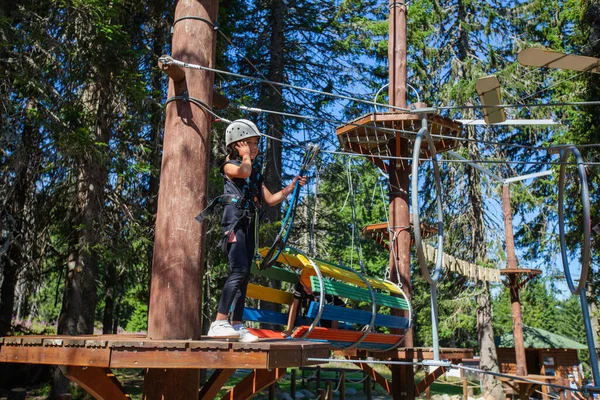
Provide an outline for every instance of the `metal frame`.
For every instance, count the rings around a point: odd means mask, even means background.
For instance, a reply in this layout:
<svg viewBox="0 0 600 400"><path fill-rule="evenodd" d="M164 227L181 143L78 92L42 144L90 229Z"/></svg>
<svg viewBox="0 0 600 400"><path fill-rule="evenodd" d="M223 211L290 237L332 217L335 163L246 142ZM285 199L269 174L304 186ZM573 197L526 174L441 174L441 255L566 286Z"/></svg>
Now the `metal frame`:
<svg viewBox="0 0 600 400"><path fill-rule="evenodd" d="M384 281L396 287L402 294L407 304L408 308L408 318L409 324L405 331L405 333L398 341L398 342L391 346L382 350L370 350L373 352L385 352L394 350L400 346L404 341L406 336L406 332L412 329L412 316L413 312L411 304L405 292L403 291L401 286L389 280Z"/></svg>
<svg viewBox="0 0 600 400"><path fill-rule="evenodd" d="M422 119L422 127L418 132L414 144L413 153L411 183L411 192L413 215L413 226L415 243L415 247L419 264L424 277L430 285L431 297L432 335L434 354L434 360L439 360L438 316L437 309L437 283L441 280L443 272L443 242L444 238L443 225L443 211L441 193L441 181L435 146L430 133L428 129L426 117ZM433 165L436 190L437 213L438 219L438 247L436 265L433 275L431 275L424 255L420 225L418 194L418 174L420 147L424 135L427 139Z"/></svg>
<svg viewBox="0 0 600 400"><path fill-rule="evenodd" d="M558 210L561 256L566 279L569 289L572 294L579 294L582 310L593 378L595 387L600 387L600 374L594 341L594 333L591 324L586 294L587 284L587 277L589 272L591 253L590 249L591 235L590 200L585 167L583 159L578 149L574 146L565 147L560 149L561 161L559 180ZM583 238L581 270L578 284L576 287L571 276L571 271L567 257L564 220L564 201L566 160L571 153L576 158L578 175L581 185L581 196L583 216Z"/></svg>
<svg viewBox="0 0 600 400"><path fill-rule="evenodd" d="M312 332L320 320L324 309L326 292L323 280L323 276L317 264L311 257L296 249L295 250L298 254L298 259L307 267L309 263L316 271L319 282L319 290L321 294L319 298L319 308L317 314L308 329L299 339L306 339L308 335ZM343 265L336 264L337 267L353 273L357 276L364 282L370 293L371 297L371 320L363 328L363 335L356 341L350 345L343 348L344 350L354 348L364 341L373 328L377 313L376 310L377 306L374 289L362 273ZM385 282L397 288L406 302L408 307L408 325L405 332L412 328L412 317L413 311L410 301L401 286L386 279ZM370 350L374 352L383 352L393 350L400 346L406 336L406 332L395 344L388 348L381 350Z"/></svg>
<svg viewBox="0 0 600 400"><path fill-rule="evenodd" d="M317 274L319 282L319 286L321 295L319 299L319 308L317 314L313 320L307 331L302 335L300 339L305 339L314 329L319 322L323 311L326 292L324 286L322 273L317 265L312 259L307 256L303 254L298 254L298 259L306 266L305 260L312 266Z"/></svg>

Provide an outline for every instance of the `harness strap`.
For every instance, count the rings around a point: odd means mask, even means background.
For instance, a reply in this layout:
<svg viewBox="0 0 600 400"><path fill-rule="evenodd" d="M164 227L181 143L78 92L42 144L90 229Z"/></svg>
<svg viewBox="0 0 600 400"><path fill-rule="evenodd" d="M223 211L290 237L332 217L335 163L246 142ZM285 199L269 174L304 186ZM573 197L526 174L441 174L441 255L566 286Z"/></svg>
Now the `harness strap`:
<svg viewBox="0 0 600 400"><path fill-rule="evenodd" d="M241 208L243 202L240 202L240 196L234 195L224 194L213 199L203 211L194 218L200 223L202 223L214 209L218 205L228 205L233 204Z"/></svg>

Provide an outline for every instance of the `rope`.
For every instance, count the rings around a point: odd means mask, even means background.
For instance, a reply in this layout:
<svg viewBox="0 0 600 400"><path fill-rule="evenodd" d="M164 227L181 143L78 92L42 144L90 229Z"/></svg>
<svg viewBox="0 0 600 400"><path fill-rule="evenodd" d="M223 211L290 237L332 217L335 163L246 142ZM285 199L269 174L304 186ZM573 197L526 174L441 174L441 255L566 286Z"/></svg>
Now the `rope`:
<svg viewBox="0 0 600 400"><path fill-rule="evenodd" d="M297 182L294 188L292 199L289 205L280 230L274 242L261 262L257 262L257 267L262 270L265 269L270 268L275 261L279 256L285 245L292 227L295 215L295 210L298 203L301 185ZM320 150L319 146L310 144L304 156L299 173L299 176L305 176L313 162L315 156Z"/></svg>
<svg viewBox="0 0 600 400"><path fill-rule="evenodd" d="M200 70L227 75L239 78L251 80L259 83L263 83L287 88L297 90L309 92L315 94L323 95L345 100L353 101L374 106L385 106L394 110L407 112L411 111L409 108L397 107L376 103L368 100L317 90L295 85L272 81L267 79L259 78L241 74L198 65L177 60L169 56L163 56L158 59L165 65L175 65L180 67Z"/></svg>
<svg viewBox="0 0 600 400"><path fill-rule="evenodd" d="M171 27L171 33L173 33L175 25L180 21L188 19L197 20L207 23L212 29L216 31L218 30L218 26L217 26L211 21L202 17L196 16L183 16L181 17L176 19L173 23Z"/></svg>
<svg viewBox="0 0 600 400"><path fill-rule="evenodd" d="M566 102L546 103L542 103L508 104L504 104L489 106L480 105L458 106L438 106L434 108L444 110L454 110L477 109L482 109L491 107L508 109L509 108L550 107L577 106L595 106L600 105L600 101L584 101L580 102Z"/></svg>
<svg viewBox="0 0 600 400"><path fill-rule="evenodd" d="M461 369L472 372L491 375L493 376L507 378L513 380L536 384L552 387L563 390L568 390L581 392L585 394L589 392L596 393L600 393L600 386L583 388L573 388L547 382L542 382L529 379L519 376L483 370L456 364L444 361L432 361L412 362L408 361L378 360L372 360L362 359L352 360L344 359L346 360L322 358L307 358L307 361L312 361L325 363L334 362L364 363L368 364L399 365L441 366L451 368Z"/></svg>

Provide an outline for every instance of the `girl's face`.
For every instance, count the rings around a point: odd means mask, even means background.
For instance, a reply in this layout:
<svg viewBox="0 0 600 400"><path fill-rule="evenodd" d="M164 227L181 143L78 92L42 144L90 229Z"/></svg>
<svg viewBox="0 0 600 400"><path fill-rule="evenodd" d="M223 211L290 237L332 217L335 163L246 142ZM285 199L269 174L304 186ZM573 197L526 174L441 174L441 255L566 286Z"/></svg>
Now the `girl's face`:
<svg viewBox="0 0 600 400"><path fill-rule="evenodd" d="M258 143L259 141L257 137L253 137L245 141L248 145L250 149L250 153L251 161L255 159L259 152Z"/></svg>

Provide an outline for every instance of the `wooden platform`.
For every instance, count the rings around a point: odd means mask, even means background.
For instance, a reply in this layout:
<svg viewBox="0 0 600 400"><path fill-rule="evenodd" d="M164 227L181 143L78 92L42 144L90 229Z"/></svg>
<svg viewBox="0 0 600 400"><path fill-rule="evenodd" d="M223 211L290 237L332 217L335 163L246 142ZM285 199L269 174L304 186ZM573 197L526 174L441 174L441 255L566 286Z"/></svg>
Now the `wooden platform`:
<svg viewBox="0 0 600 400"><path fill-rule="evenodd" d="M433 348L427 347L421 347L403 348L401 347L392 351L382 352L373 352L353 349L336 351L334 353L348 357L361 359L365 359L368 357L372 357L377 360L386 359L413 360L417 361L426 360L433 360ZM465 359L473 358L474 353L472 349L440 348L440 360L455 360L457 361Z"/></svg>
<svg viewBox="0 0 600 400"><path fill-rule="evenodd" d="M99 335L95 336L20 336L0 338L0 362L110 368L157 368L230 369L234 368L255 369L267 369L304 366L319 364L306 360L310 358L327 358L330 354L330 347L327 343L291 340L264 339L256 343L248 344L208 338L200 340L153 340L141 335Z"/></svg>
<svg viewBox="0 0 600 400"><path fill-rule="evenodd" d="M427 118L430 135L439 135L458 138L462 133L462 123L434 114L424 114L397 112L378 112L364 115L343 125L336 127L336 134L343 150L365 155L394 156L400 151L394 148L393 140L398 136L412 143L418 130L420 129L422 118ZM433 137L436 153L440 153L458 147L457 139ZM379 158L374 157L370 160L387 174L390 165ZM421 155L426 158L431 156L425 139L425 144L421 146Z"/></svg>

